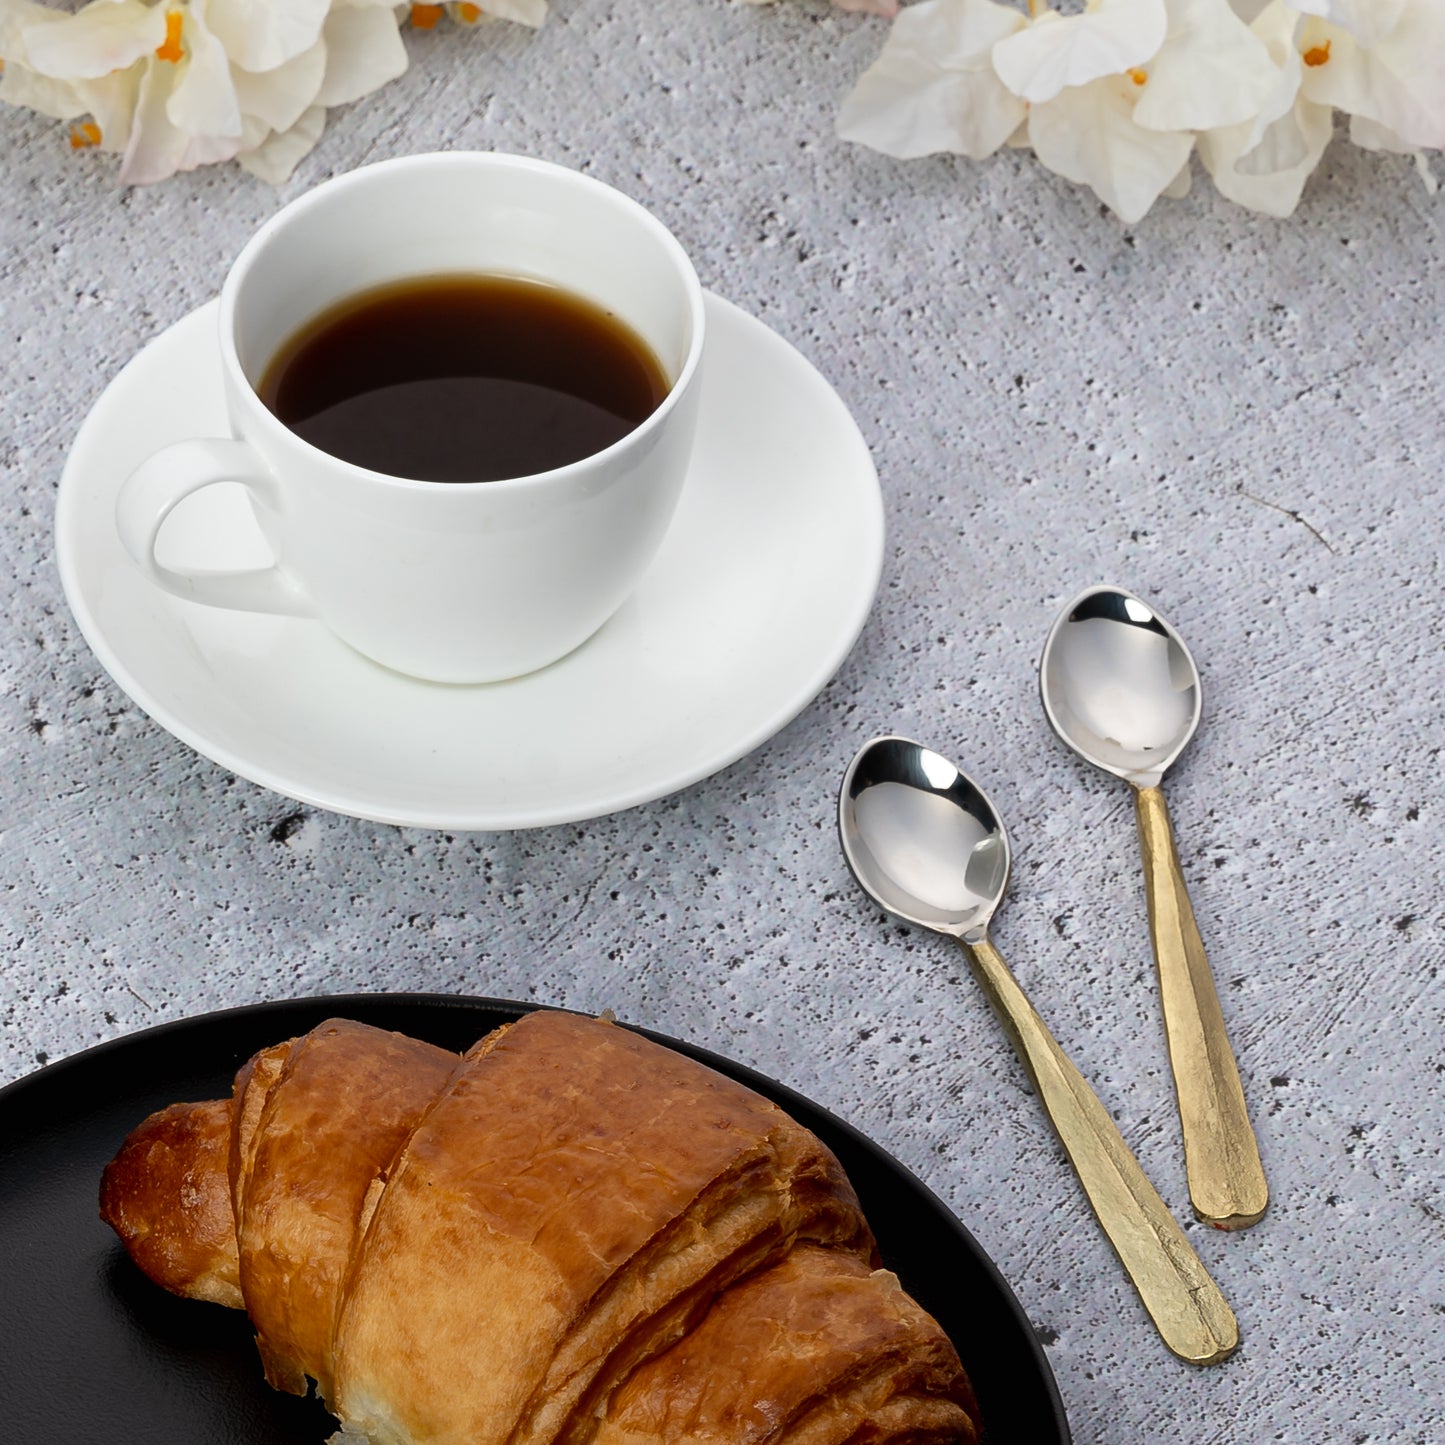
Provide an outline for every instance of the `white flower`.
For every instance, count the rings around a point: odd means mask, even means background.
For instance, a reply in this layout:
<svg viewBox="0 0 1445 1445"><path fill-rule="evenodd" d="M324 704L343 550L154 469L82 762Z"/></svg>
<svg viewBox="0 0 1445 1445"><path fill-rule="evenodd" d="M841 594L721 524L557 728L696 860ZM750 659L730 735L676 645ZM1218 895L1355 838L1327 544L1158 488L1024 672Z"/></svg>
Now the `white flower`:
<svg viewBox="0 0 1445 1445"><path fill-rule="evenodd" d="M1000 78L1011 91L1030 103L1051 100L1067 87L1080 87L1104 77L1120 75L1152 58L1165 39L1167 20L1164 0L1091 0L1086 12L1065 17L1047 8L1019 32L996 45L992 61Z"/></svg>
<svg viewBox="0 0 1445 1445"><path fill-rule="evenodd" d="M1087 184L1123 220L1130 223L1139 220L1185 168L1195 140L1191 132L1154 130L1138 125L1135 114L1143 81L1128 75L1109 76L1061 91L1051 102L1031 108L1027 135L1040 162L1072 182Z"/></svg>
<svg viewBox="0 0 1445 1445"><path fill-rule="evenodd" d="M331 6L330 0L227 0L222 4L211 4L209 25L233 64L246 71L261 73L273 70L314 47Z"/></svg>
<svg viewBox="0 0 1445 1445"><path fill-rule="evenodd" d="M7 61L0 75L0 99L10 104L29 108L56 119L70 120L85 114L88 109L68 82L40 75L17 60L25 52L20 32L25 26L46 24L64 19L64 14L26 0L0 0L0 57Z"/></svg>
<svg viewBox="0 0 1445 1445"><path fill-rule="evenodd" d="M1140 220L1157 198L1182 180L1197 130L1248 119L1255 114L1273 89L1278 71L1262 42L1237 18L1226 0L1157 0L1158 11L1140 9L1140 0L1118 0L1111 12L1108 0L1100 0L1098 8L1047 26L1046 38L1073 26L1064 62L1039 49L1023 53L1035 63L1026 72L1017 66L1023 34L1002 43L995 52L995 64L1013 88L1026 87L1032 100L1026 134L1039 160L1066 178L1089 186L1124 221ZM1123 23L1125 4L1134 4L1133 21L1143 39L1134 44ZM1062 75L1085 78L1053 87ZM1005 51L1015 48L1005 72ZM1096 74L1105 64L1121 67Z"/></svg>
<svg viewBox="0 0 1445 1445"><path fill-rule="evenodd" d="M241 148L241 114L224 49L205 23L204 4L165 8L135 0L96 0L75 14L56 22L21 26L22 56L6 58L54 81L69 82L85 109L96 117L104 146L123 153L122 180L146 182L210 161L230 158Z"/></svg>
<svg viewBox="0 0 1445 1445"><path fill-rule="evenodd" d="M1264 43L1235 15L1227 0L1166 0L1167 26L1165 39L1156 55L1143 66L1147 80L1133 113L1136 123L1152 130L1203 130L1247 120L1255 116L1276 87L1279 72Z"/></svg>
<svg viewBox="0 0 1445 1445"><path fill-rule="evenodd" d="M446 13L465 26L493 17L539 26L547 14L547 0L451 0L446 4L397 5L394 0L93 0L74 14L29 0L0 0L0 99L63 119L93 118L72 130L72 144L122 152L122 181L151 182L200 164L234 157L255 174L277 183L285 181L322 134L327 109L358 99L405 71L408 59L398 29L404 16L417 28L431 28Z"/></svg>
<svg viewBox="0 0 1445 1445"><path fill-rule="evenodd" d="M326 60L322 82L313 104L330 107L353 102L406 71L408 58L400 36L396 14L390 3L361 3L336 4L325 19L319 42Z"/></svg>
<svg viewBox="0 0 1445 1445"><path fill-rule="evenodd" d="M473 3L469 0L447 0L447 4L431 3L414 3L408 7L408 18L415 29L429 30L434 28L445 13L458 24L471 27L486 19L501 19L514 21L534 28L542 26L547 14L547 0L486 0L485 4Z"/></svg>
<svg viewBox="0 0 1445 1445"><path fill-rule="evenodd" d="M0 51L6 63L0 97L67 118L89 114L94 121L75 132L77 144L94 143L122 155L121 181L147 183L202 164L239 157L257 175L278 182L285 179L321 135L326 107L355 100L404 71L407 61L392 0L93 0L72 15L24 0L0 0Z"/></svg>
<svg viewBox="0 0 1445 1445"><path fill-rule="evenodd" d="M948 150L981 159L1021 133L1046 165L1072 180L1086 182L1123 217L1136 220L1181 174L1193 144L1193 135L1140 126L1134 115L1150 76L1139 66L1163 56L1170 30L1170 10L1164 0L1097 0L1087 12L1066 18L1048 10L1033 18L993 0L926 0L901 11L880 57L845 102L839 117L839 134L900 157ZM1187 21L1202 4L1226 6L1226 0L1169 0L1185 9ZM1166 60L1166 86L1189 100L1188 76L1169 81Z"/></svg>
<svg viewBox="0 0 1445 1445"><path fill-rule="evenodd" d="M1445 0L1380 0L1383 8L1398 11L1394 23L1382 32L1378 24L1365 32L1371 39L1365 40L1343 25L1310 15L1301 24L1295 41L1305 63L1300 89L1311 100L1340 109L1395 134L1407 148L1445 148ZM1339 5L1341 16L1353 18L1353 6Z"/></svg>
<svg viewBox="0 0 1445 1445"><path fill-rule="evenodd" d="M1277 70L1275 86L1253 119L1207 131L1199 136L1199 153L1217 188L1230 200L1262 213L1283 217L1293 213L1307 179L1317 165L1333 134L1333 112L1329 106L1317 104L1300 92L1303 61L1294 40L1300 17L1284 0L1271 0L1250 29L1265 46Z"/></svg>
<svg viewBox="0 0 1445 1445"><path fill-rule="evenodd" d="M1349 113L1352 140L1365 148L1413 153L1428 187L1437 186L1422 150L1445 146L1445 0L1087 0L1083 11L1065 15L1028 0L1029 12L992 0L923 0L901 12L880 56L844 103L837 123L840 135L902 158L947 151L982 159L1003 144L1031 146L1040 162L1073 181L1089 185L1124 221L1137 221L1160 195L1187 192L1190 154L1196 143L1221 193L1241 204L1275 215L1289 215L1333 134L1335 108Z"/></svg>
<svg viewBox="0 0 1445 1445"><path fill-rule="evenodd" d="M307 108L289 128L264 132L254 145L247 145L237 156L238 163L252 175L278 186L288 180L298 164L314 147L319 140L325 125L325 108L319 105Z"/></svg>
<svg viewBox="0 0 1445 1445"><path fill-rule="evenodd" d="M939 152L957 152L978 160L990 155L1015 133L1027 114L1027 104L1007 89L994 70L991 57L996 43L1026 26L1026 17L1017 9L989 0L924 0L901 11L876 62L865 72L841 109L837 124L838 135L896 157L916 157Z"/></svg>
<svg viewBox="0 0 1445 1445"><path fill-rule="evenodd" d="M1160 194L1187 183L1187 164L1197 129L1245 120L1255 114L1273 86L1277 72L1265 48L1223 0L1096 0L1083 13L1065 18L1045 11L1024 31L1000 43L994 51L995 68L1010 88L1031 102L1026 135L1040 161L1066 178L1089 185L1124 221L1140 220Z"/></svg>
<svg viewBox="0 0 1445 1445"><path fill-rule="evenodd" d="M1350 32L1362 46L1371 47L1386 37L1398 24L1411 0L1292 0L1292 8L1299 12L1320 17Z"/></svg>

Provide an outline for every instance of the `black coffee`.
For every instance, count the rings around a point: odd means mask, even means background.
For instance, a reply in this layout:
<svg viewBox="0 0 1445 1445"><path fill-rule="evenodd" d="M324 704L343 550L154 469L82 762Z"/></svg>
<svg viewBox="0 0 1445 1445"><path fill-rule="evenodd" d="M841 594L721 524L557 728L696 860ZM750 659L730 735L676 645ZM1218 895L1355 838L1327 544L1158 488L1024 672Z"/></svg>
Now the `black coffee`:
<svg viewBox="0 0 1445 1445"><path fill-rule="evenodd" d="M449 275L408 280L355 295L320 314L287 341L270 363L258 389L262 400L281 421L307 441L341 459L388 475L439 482L478 482L530 475L581 460L615 443L655 411L669 389L659 360L631 327L588 300L545 283L505 276Z"/></svg>

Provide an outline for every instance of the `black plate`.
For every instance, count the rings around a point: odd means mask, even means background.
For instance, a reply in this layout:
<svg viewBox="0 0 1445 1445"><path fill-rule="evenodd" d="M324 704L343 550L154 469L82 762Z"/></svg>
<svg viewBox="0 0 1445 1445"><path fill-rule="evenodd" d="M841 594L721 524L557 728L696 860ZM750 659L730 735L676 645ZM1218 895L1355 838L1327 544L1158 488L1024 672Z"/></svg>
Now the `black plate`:
<svg viewBox="0 0 1445 1445"><path fill-rule="evenodd" d="M15 1445L322 1445L335 1425L319 1404L278 1394L265 1387L243 1313L171 1297L140 1275L96 1213L99 1174L126 1134L147 1114L171 1102L223 1096L238 1066L259 1048L307 1031L328 1016L344 1016L458 1050L528 1008L512 1002L423 995L363 995L263 1004L164 1025L83 1052L0 1090L0 1438ZM650 1035L769 1096L834 1149L856 1187L888 1265L951 1335L973 1381L987 1425L987 1445L1068 1445L1070 1437L1055 1382L1023 1311L992 1263L945 1206L903 1167L856 1131L780 1084L695 1047Z"/></svg>

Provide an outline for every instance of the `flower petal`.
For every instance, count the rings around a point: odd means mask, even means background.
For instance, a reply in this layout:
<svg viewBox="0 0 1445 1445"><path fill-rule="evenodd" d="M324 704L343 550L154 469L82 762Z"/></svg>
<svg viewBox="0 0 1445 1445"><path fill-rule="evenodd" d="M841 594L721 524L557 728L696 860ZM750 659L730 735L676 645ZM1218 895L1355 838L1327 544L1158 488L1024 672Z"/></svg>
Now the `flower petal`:
<svg viewBox="0 0 1445 1445"><path fill-rule="evenodd" d="M1410 0L1293 0L1294 8L1299 12L1320 17L1350 32L1360 44L1369 47L1386 38L1400 20Z"/></svg>
<svg viewBox="0 0 1445 1445"><path fill-rule="evenodd" d="M1242 150L1233 168L1242 175L1263 176L1293 170L1300 165L1309 152L1309 143L1301 126L1296 107L1292 105L1289 110L1274 120L1261 131L1256 124L1252 124Z"/></svg>
<svg viewBox="0 0 1445 1445"><path fill-rule="evenodd" d="M1386 39L1369 50L1358 43L1348 31L1311 17L1300 26L1297 42L1306 59L1301 91L1312 100L1370 119L1401 136L1412 147L1445 148L1445 4L1434 0L1409 7Z"/></svg>
<svg viewBox="0 0 1445 1445"><path fill-rule="evenodd" d="M174 126L194 137L241 137L241 115L227 54L220 42L192 11L185 16L183 41L187 56L175 67L177 72L166 106L167 117Z"/></svg>
<svg viewBox="0 0 1445 1445"><path fill-rule="evenodd" d="M843 139L861 143L894 157L907 158L952 151L982 160L1003 145L1026 118L1027 105L1007 89L992 70L990 55L995 42L1027 24L1021 12L989 0L924 0L903 10L895 21L878 60L864 73L840 110L836 131Z"/></svg>
<svg viewBox="0 0 1445 1445"><path fill-rule="evenodd" d="M87 113L88 108L80 98L72 82L41 75L13 59L9 59L0 73L0 101L34 110L43 115L60 120L70 120Z"/></svg>
<svg viewBox="0 0 1445 1445"><path fill-rule="evenodd" d="M272 70L310 49L317 42L332 0L210 0L206 13L206 23L221 42L234 63L247 71L260 72Z"/></svg>
<svg viewBox="0 0 1445 1445"><path fill-rule="evenodd" d="M29 0L0 0L0 56L7 65L17 60L28 65L28 54L24 44L23 33L26 28L62 22L68 18L67 14Z"/></svg>
<svg viewBox="0 0 1445 1445"><path fill-rule="evenodd" d="M1050 100L1067 87L1078 87L1105 76L1118 75L1153 58L1166 38L1167 20L1164 0L1100 0L1096 8L1066 18L1047 10L1024 29L1000 41L993 50L994 68L1007 87L1017 95L1033 103Z"/></svg>
<svg viewBox="0 0 1445 1445"><path fill-rule="evenodd" d="M1400 154L1414 154L1417 148L1404 141L1399 135L1377 122L1356 114L1351 118L1349 134L1351 142L1363 149Z"/></svg>
<svg viewBox="0 0 1445 1445"><path fill-rule="evenodd" d="M57 23L25 25L21 33L29 66L42 74L66 79L95 79L126 68L150 54L164 41L166 30L165 11L159 6L149 6L138 0L98 0Z"/></svg>
<svg viewBox="0 0 1445 1445"><path fill-rule="evenodd" d="M147 184L167 178L178 170L189 138L169 121L166 110L174 69L169 63L152 60L143 69L121 171L121 181L127 184Z"/></svg>
<svg viewBox="0 0 1445 1445"><path fill-rule="evenodd" d="M94 80L76 82L77 93L101 129L103 150L123 153L129 142L142 78L148 67L144 61L125 70Z"/></svg>
<svg viewBox="0 0 1445 1445"><path fill-rule="evenodd" d="M258 146L242 153L237 158L240 165L258 178L275 185L281 185L290 178L297 165L314 147L321 135L325 124L325 107L316 106L309 109L285 132L272 134Z"/></svg>
<svg viewBox="0 0 1445 1445"><path fill-rule="evenodd" d="M374 7L337 8L328 18L323 33L327 58L326 71L315 102L323 107L352 102L405 72L409 58L400 36L396 15L390 8Z"/></svg>
<svg viewBox="0 0 1445 1445"><path fill-rule="evenodd" d="M1186 163L1195 139L1190 134L1145 130L1133 121L1135 85L1126 77L1109 76L1084 86L1068 88L1047 104L1033 106L1029 116L1029 139L1040 161L1067 179L1088 185L1125 223L1139 221Z"/></svg>
<svg viewBox="0 0 1445 1445"><path fill-rule="evenodd" d="M308 50L275 68L258 74L238 68L232 69L232 78L243 117L255 117L264 122L266 131L286 132L314 102L327 68L327 48L323 41L319 41Z"/></svg>
<svg viewBox="0 0 1445 1445"><path fill-rule="evenodd" d="M1193 171L1190 161L1186 160L1185 164L1172 182L1164 188L1161 194L1171 199L1183 199L1191 193L1193 178Z"/></svg>
<svg viewBox="0 0 1445 1445"><path fill-rule="evenodd" d="M1202 130L1251 120L1275 90L1281 73L1263 42L1231 10L1226 0L1166 0L1169 16L1168 37L1149 67L1148 79L1133 115L1137 125L1160 130Z"/></svg>
<svg viewBox="0 0 1445 1445"><path fill-rule="evenodd" d="M1333 114L1331 108L1300 98L1290 116L1303 142L1304 150L1296 164L1264 174L1249 174L1237 165L1253 131L1249 122L1212 131L1199 137L1199 152L1219 191L1231 201L1264 214L1285 218L1294 212L1308 177L1314 170L1333 136Z"/></svg>
<svg viewBox="0 0 1445 1445"><path fill-rule="evenodd" d="M26 26L52 25L66 18L62 13L25 0L0 0L0 58L4 58L4 69L0 69L0 99L11 105L22 105L54 120L72 120L89 110L71 82L32 70L22 33Z"/></svg>
<svg viewBox="0 0 1445 1445"><path fill-rule="evenodd" d="M1294 40L1300 16L1285 0L1270 0L1251 25L1251 30L1265 46L1271 60L1278 68L1274 87L1252 119L1250 134L1235 168L1247 174L1261 174L1294 168L1304 157L1308 147L1294 112L1302 75L1302 61Z"/></svg>
<svg viewBox="0 0 1445 1445"><path fill-rule="evenodd" d="M530 25L534 31L546 18L546 0L487 0L481 8L495 20L516 20L517 25Z"/></svg>

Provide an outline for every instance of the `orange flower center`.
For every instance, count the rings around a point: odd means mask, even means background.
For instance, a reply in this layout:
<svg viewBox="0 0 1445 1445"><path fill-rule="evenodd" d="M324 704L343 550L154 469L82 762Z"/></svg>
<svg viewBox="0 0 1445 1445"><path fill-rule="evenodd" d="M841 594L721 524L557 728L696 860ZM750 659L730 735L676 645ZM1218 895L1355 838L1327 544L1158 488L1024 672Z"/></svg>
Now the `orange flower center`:
<svg viewBox="0 0 1445 1445"><path fill-rule="evenodd" d="M155 55L163 61L177 63L184 57L181 43L183 20L183 14L178 10L171 10L166 13L166 32L164 41L156 48Z"/></svg>
<svg viewBox="0 0 1445 1445"><path fill-rule="evenodd" d="M1312 67L1318 67L1327 63L1330 57L1331 41L1327 39L1322 44L1314 46L1302 53L1302 59L1305 65Z"/></svg>
<svg viewBox="0 0 1445 1445"><path fill-rule="evenodd" d="M1146 71L1141 68L1134 68L1126 72L1130 80L1137 86L1141 87L1145 85L1148 79L1148 75Z"/></svg>
<svg viewBox="0 0 1445 1445"><path fill-rule="evenodd" d="M482 11L478 5L469 3L460 3L457 9L458 17L467 25L475 24L481 17Z"/></svg>
<svg viewBox="0 0 1445 1445"><path fill-rule="evenodd" d="M77 150L92 147L100 144L103 135L100 128L94 121L88 121L76 125L72 128L70 136L70 144L72 148Z"/></svg>
<svg viewBox="0 0 1445 1445"><path fill-rule="evenodd" d="M411 7L410 14L411 24L416 28L426 30L434 28L441 18L444 12L443 6L439 4L414 3Z"/></svg>

